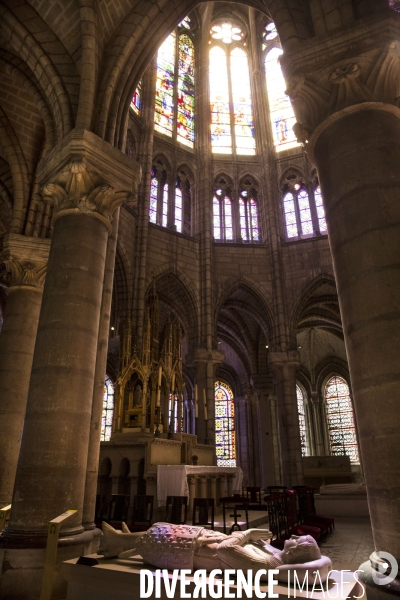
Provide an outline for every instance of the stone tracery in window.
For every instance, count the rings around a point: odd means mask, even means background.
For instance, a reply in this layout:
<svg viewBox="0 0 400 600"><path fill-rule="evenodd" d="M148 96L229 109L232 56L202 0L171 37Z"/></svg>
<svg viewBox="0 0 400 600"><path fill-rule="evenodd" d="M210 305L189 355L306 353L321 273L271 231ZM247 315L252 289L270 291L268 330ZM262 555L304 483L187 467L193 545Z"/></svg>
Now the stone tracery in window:
<svg viewBox="0 0 400 600"><path fill-rule="evenodd" d="M258 206L257 195L257 191L251 178L245 178L240 186L239 201L240 236L241 239L246 242L255 242L260 240Z"/></svg>
<svg viewBox="0 0 400 600"><path fill-rule="evenodd" d="M283 196L282 200L285 219L286 235L287 239L292 239L310 237L316 234L327 232L325 216L320 187L318 184L310 195L309 191L304 179L295 171L289 171L284 179L282 187L283 191Z"/></svg>
<svg viewBox="0 0 400 600"><path fill-rule="evenodd" d="M349 388L346 381L341 377L335 375L328 380L325 386L324 393L325 400L329 434L330 449L332 455L349 455L351 464L359 464L359 453L355 425L353 408Z"/></svg>
<svg viewBox="0 0 400 600"><path fill-rule="evenodd" d="M191 190L190 177L185 167L178 169L178 174L175 180L175 186L170 186L169 183L170 178L169 174L170 170L165 163L162 158L157 158L154 162L152 170L150 185L149 220L152 223L173 229L180 233L191 234Z"/></svg>

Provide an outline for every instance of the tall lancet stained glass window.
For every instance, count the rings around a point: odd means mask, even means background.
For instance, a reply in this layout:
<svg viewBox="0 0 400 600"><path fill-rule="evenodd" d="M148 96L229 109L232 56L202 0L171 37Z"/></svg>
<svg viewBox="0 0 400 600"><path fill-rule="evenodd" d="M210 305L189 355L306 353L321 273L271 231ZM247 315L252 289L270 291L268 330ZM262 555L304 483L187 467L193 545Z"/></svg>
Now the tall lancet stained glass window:
<svg viewBox="0 0 400 600"><path fill-rule="evenodd" d="M232 205L232 201L223 189L216 189L213 200L213 225L214 239L222 241L233 241L233 226Z"/></svg>
<svg viewBox="0 0 400 600"><path fill-rule="evenodd" d="M194 141L194 47L193 43L188 35L183 34L179 36L178 87L177 112L177 137L178 141L190 147L193 147Z"/></svg>
<svg viewBox="0 0 400 600"><path fill-rule="evenodd" d="M166 39L159 49L157 56L157 75L156 90L155 113L155 130L171 137L173 132L174 118L174 100L175 78L175 56L176 34L174 31Z"/></svg>
<svg viewBox="0 0 400 600"><path fill-rule="evenodd" d="M112 426L114 407L114 386L112 381L109 376L106 376L104 386L103 406L101 426L101 441L109 441L111 437L112 430Z"/></svg>
<svg viewBox="0 0 400 600"><path fill-rule="evenodd" d="M175 138L181 143L189 147L194 148L194 46L188 31L193 27L190 19L186 19L179 24L177 32L172 33L164 42L159 49L157 56L157 75L155 109L155 130L167 136Z"/></svg>
<svg viewBox="0 0 400 600"><path fill-rule="evenodd" d="M152 173L150 187L150 195L149 216L149 220L153 223L157 223L157 217L158 195L158 190L159 182L156 176L154 169L153 168Z"/></svg>
<svg viewBox="0 0 400 600"><path fill-rule="evenodd" d="M296 391L298 411L299 428L300 432L301 448L302 456L308 456L308 444L307 433L306 420L304 398L303 393L299 385L296 385Z"/></svg>
<svg viewBox="0 0 400 600"><path fill-rule="evenodd" d="M354 418L353 408L348 385L343 378L335 375L329 379L326 384L324 393L325 397L329 436L331 455L349 455L351 464L359 464L359 453Z"/></svg>
<svg viewBox="0 0 400 600"><path fill-rule="evenodd" d="M211 140L213 152L219 153L232 154L232 143L231 122L229 96L227 56L225 51L217 45L211 48L209 56L210 60L209 68L210 86L211 131Z"/></svg>
<svg viewBox="0 0 400 600"><path fill-rule="evenodd" d="M325 216L325 212L322 199L321 190L319 185L315 188L314 193L315 205L317 213L319 228L320 233L327 233L327 228Z"/></svg>
<svg viewBox="0 0 400 600"><path fill-rule="evenodd" d="M250 194L248 190L241 190L239 197L240 232L241 238L245 241L258 241L259 239L257 200Z"/></svg>
<svg viewBox="0 0 400 600"><path fill-rule="evenodd" d="M285 94L286 84L282 72L280 64L280 57L283 52L281 48L273 47L267 53L265 59L266 82L270 109L270 115L273 133L274 144L277 151L284 150L298 146L297 140L293 130L293 126L296 121L289 97Z"/></svg>
<svg viewBox="0 0 400 600"><path fill-rule="evenodd" d="M214 26L211 30L211 37L224 45L214 45L210 48L209 57L210 106L211 114L211 144L213 153L228 154L254 155L256 148L254 134L254 128L250 82L247 54L243 48L237 45L230 49L231 44L241 42L244 35L239 27L235 27L228 23Z"/></svg>
<svg viewBox="0 0 400 600"><path fill-rule="evenodd" d="M235 435L234 412L234 402L232 390L228 385L218 380L215 384L215 439L217 462L217 466L236 467L236 444Z"/></svg>

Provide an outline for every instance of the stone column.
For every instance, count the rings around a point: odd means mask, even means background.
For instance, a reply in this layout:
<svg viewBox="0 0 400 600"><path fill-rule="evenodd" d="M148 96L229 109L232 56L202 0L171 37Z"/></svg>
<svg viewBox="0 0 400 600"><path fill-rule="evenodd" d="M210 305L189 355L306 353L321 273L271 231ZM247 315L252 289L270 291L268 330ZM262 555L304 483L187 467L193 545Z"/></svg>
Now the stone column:
<svg viewBox="0 0 400 600"><path fill-rule="evenodd" d="M280 449L281 451L282 481L284 486L303 485L303 473L300 436L296 392L296 373L299 367L299 359L298 352L294 351L288 352L270 352L268 356L270 366L275 376L277 392L277 405Z"/></svg>
<svg viewBox="0 0 400 600"><path fill-rule="evenodd" d="M0 446L0 507L11 502L19 453L35 343L42 297L43 287L50 244L50 240L23 236L10 233L5 240L5 245L2 258L6 265L11 277L4 323L0 339L0 421L1 425Z"/></svg>
<svg viewBox="0 0 400 600"><path fill-rule="evenodd" d="M83 524L85 529L93 529L95 526L94 522L100 449L101 426L104 392L104 381L106 373L110 319L117 238L119 214L118 208L114 215L111 234L108 241L103 287L96 363L89 439L88 456L86 475L83 514Z"/></svg>
<svg viewBox="0 0 400 600"><path fill-rule="evenodd" d="M78 511L62 529L61 538L82 533L82 515L97 348L101 304L108 236L111 229L110 217L118 206L129 198L132 185L139 177L139 169L133 161L90 132L74 130L64 139L62 145L53 150L40 165L37 174L43 196L53 201L56 214L32 369L25 420L9 525L3 537L8 549L13 543L28 549L44 543L48 521L71 507Z"/></svg>
<svg viewBox="0 0 400 600"><path fill-rule="evenodd" d="M323 45L314 44L313 57L298 49L295 57L289 53L285 60L288 87L296 112L298 134L318 169L326 214L347 352L375 546L375 550L389 552L400 562L400 538L395 524L400 522L400 474L397 451L400 446L400 414L399 409L400 383L398 358L400 351L400 285L399 280L400 256L400 129L399 88L400 53L398 16L386 8L372 20L358 22L329 42L324 38ZM370 580L369 597L377 593ZM349 45L350 39L358 39L358 44Z"/></svg>
<svg viewBox="0 0 400 600"><path fill-rule="evenodd" d="M194 357L194 361L196 369L196 381L198 388L198 394L199 416L197 420L198 431L196 432L199 439L200 443L207 443L211 445L215 445L215 404L214 395L216 370L223 361L224 353L218 350L213 350L209 351L205 348L200 347L195 349ZM207 413L207 432L206 427L204 405L204 389L206 393Z"/></svg>

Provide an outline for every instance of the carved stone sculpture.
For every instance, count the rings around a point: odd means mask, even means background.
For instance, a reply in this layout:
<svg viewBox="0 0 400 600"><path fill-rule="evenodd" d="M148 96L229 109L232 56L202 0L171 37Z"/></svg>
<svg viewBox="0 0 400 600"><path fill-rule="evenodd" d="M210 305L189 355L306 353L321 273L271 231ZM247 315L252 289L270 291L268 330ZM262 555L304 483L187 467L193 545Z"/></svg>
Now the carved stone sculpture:
<svg viewBox="0 0 400 600"><path fill-rule="evenodd" d="M285 542L284 550L280 551L270 545L266 540L272 535L268 530L250 529L244 532L235 532L230 536L200 527L185 525L174 525L167 523L155 523L147 532L130 533L126 525L122 525L122 532L117 531L106 523L103 523L103 535L100 542L99 554L103 554L107 558L115 557L124 558L140 555L147 562L159 568L176 569L204 569L208 571L216 568L242 570L276 569L279 571L278 580L287 582L288 572L295 570L302 579L308 571L309 581L313 582L318 571L321 582L325 581L332 566L330 559L321 555L318 545L311 536L293 536ZM266 575L260 579L267 579Z"/></svg>

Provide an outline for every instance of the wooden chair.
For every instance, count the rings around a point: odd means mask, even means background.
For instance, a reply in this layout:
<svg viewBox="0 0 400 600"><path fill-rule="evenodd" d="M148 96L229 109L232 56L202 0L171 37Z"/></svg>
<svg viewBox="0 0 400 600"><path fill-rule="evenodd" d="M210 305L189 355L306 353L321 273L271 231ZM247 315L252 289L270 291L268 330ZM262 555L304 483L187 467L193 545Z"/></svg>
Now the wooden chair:
<svg viewBox="0 0 400 600"><path fill-rule="evenodd" d="M259 487L248 487L244 488L244 495L250 503L255 504L261 504L261 488Z"/></svg>
<svg viewBox="0 0 400 600"><path fill-rule="evenodd" d="M133 502L133 509L131 525L131 529L138 531L143 530L147 530L152 524L153 511L154 497L153 495L135 495Z"/></svg>
<svg viewBox="0 0 400 600"><path fill-rule="evenodd" d="M194 498L193 507L193 513L192 524L198 526L198 525L209 526L213 531L214 527L214 498Z"/></svg>
<svg viewBox="0 0 400 600"><path fill-rule="evenodd" d="M111 496L111 502L109 506L108 515L108 523L115 522L119 523L123 521L127 522L129 504L130 496L122 494L116 494Z"/></svg>
<svg viewBox="0 0 400 600"><path fill-rule="evenodd" d="M187 508L188 498L185 496L167 496L166 507L166 522L174 524L186 524L187 518Z"/></svg>

